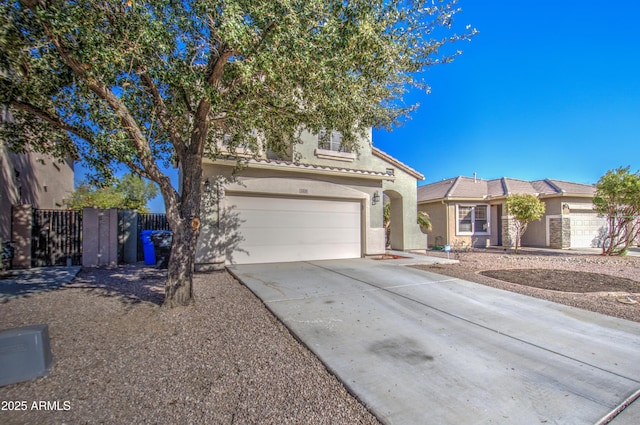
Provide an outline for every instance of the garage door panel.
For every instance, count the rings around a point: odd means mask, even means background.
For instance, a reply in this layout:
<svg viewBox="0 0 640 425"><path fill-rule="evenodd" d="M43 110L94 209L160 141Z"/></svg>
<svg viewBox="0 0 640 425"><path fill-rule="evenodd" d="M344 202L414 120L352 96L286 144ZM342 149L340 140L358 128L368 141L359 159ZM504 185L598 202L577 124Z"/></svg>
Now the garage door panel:
<svg viewBox="0 0 640 425"><path fill-rule="evenodd" d="M309 212L285 210L274 211L266 210L242 210L242 227L255 228L267 226L274 229L293 228L327 228L346 229L350 228L354 218L359 220L359 212L356 214L352 214L325 212Z"/></svg>
<svg viewBox="0 0 640 425"><path fill-rule="evenodd" d="M228 196L227 201L233 214L237 215L239 226L237 232L240 237L240 241L236 250L232 253L230 261L237 264L268 262L279 262L361 257L361 210L359 201L323 200L314 199L242 196Z"/></svg>
<svg viewBox="0 0 640 425"><path fill-rule="evenodd" d="M300 229L299 233L287 232L283 232L282 228L277 229L271 228L259 228L249 229L242 227L241 232L244 239L243 246L278 246L295 245L300 246L325 244L324 245L347 243L356 244L359 246L360 238L360 232L353 229L338 229L334 228L328 229L323 228L315 229ZM340 231L340 235L335 235L337 229Z"/></svg>
<svg viewBox="0 0 640 425"><path fill-rule="evenodd" d="M598 247L600 242L599 239L603 228L606 227L606 220L592 213L572 213L570 218L571 238L571 247L577 248L592 247Z"/></svg>

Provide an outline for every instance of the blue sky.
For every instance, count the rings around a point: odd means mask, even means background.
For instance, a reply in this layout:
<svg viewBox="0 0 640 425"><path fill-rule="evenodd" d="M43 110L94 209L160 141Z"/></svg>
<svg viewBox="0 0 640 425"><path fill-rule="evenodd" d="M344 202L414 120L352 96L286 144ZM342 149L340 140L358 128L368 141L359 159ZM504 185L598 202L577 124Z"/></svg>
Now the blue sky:
<svg viewBox="0 0 640 425"><path fill-rule="evenodd" d="M465 52L451 64L434 66L425 73L425 80L433 89L430 95L416 92L407 94L408 103L420 102L420 109L404 125L390 132L374 130L374 145L425 175L424 184L460 175L489 179L505 177L527 180L548 178L593 184L608 170L629 165L633 173L640 169L640 0L622 0L609 3L591 0L521 2L510 0L459 0L463 12L455 16L454 24L460 33L468 23L480 31L471 41L451 45ZM150 203L151 211L164 211L162 201L158 198Z"/></svg>
<svg viewBox="0 0 640 425"><path fill-rule="evenodd" d="M392 132L374 131L374 145L424 174L424 184L459 175L472 176L488 179L506 177L528 180L547 178L594 184L607 170L629 165L632 172L640 169L640 8L638 0L625 0L608 3L594 0L520 2L503 0L486 1L460 0L458 5L464 10L454 18L458 28L470 24L481 32L470 41L454 45L465 52L451 64L429 68L425 77L432 89L431 95L413 94L407 98L422 104L411 120Z"/></svg>

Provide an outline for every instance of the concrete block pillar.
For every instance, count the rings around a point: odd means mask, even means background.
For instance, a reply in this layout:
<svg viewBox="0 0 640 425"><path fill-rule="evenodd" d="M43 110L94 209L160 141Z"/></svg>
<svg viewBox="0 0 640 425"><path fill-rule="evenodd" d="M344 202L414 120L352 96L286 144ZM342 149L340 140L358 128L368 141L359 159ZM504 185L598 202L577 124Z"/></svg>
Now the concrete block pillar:
<svg viewBox="0 0 640 425"><path fill-rule="evenodd" d="M14 243L15 249L15 253L13 261L13 268L31 268L32 233L33 221L33 210L31 205L14 205L12 208L12 230L11 239Z"/></svg>
<svg viewBox="0 0 640 425"><path fill-rule="evenodd" d="M117 209L110 209L104 210L93 208L83 208L83 214L82 267L116 266L118 257L118 218Z"/></svg>

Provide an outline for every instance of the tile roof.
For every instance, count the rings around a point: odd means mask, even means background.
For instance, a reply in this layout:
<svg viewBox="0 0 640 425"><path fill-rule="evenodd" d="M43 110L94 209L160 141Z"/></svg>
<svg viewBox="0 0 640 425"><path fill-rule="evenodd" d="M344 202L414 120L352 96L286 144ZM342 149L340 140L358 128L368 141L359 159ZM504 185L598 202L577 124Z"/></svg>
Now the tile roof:
<svg viewBox="0 0 640 425"><path fill-rule="evenodd" d="M404 171L418 180L423 180L424 176L419 172L405 164L396 159L385 152L377 148L372 146L372 154L375 155L391 164L396 166Z"/></svg>
<svg viewBox="0 0 640 425"><path fill-rule="evenodd" d="M485 199L489 197L499 197L511 194L521 194L525 193L547 195L561 194L582 195L594 195L595 187L591 185L549 179L530 181L526 181L504 177L499 179L487 180L460 176L417 187L418 202L422 202L450 197L455 198L466 198Z"/></svg>
<svg viewBox="0 0 640 425"><path fill-rule="evenodd" d="M295 162L287 160L279 160L264 158L243 157L239 159L245 166L257 165L268 166L275 166L291 170L325 171L329 172L340 173L377 178L384 180L394 180L395 178L392 174L388 174L387 170L383 171L355 169L344 167L303 163ZM423 180L424 176L422 174L379 149L372 147L372 153L388 163L401 169L418 180ZM230 155L220 159L229 162L238 160L238 158Z"/></svg>
<svg viewBox="0 0 640 425"><path fill-rule="evenodd" d="M249 167L253 165L278 167L283 169L315 172L329 172L340 173L373 178L378 178L382 180L393 180L394 176L389 176L386 171L366 170L346 168L347 167L328 166L311 164L297 163L285 160L277 160L262 158L242 158L241 163L245 166ZM219 160L229 163L237 164L237 159L234 157L229 157Z"/></svg>

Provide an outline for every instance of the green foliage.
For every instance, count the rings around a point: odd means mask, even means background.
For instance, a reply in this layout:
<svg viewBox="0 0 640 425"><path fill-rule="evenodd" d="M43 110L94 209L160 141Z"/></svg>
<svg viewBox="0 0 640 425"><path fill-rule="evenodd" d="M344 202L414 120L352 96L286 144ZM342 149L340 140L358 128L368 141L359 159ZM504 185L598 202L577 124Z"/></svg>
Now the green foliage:
<svg viewBox="0 0 640 425"><path fill-rule="evenodd" d="M402 96L410 86L429 89L415 74L435 63L451 61L459 52L447 57L437 57L439 50L446 42L468 39L476 30L435 40L432 33L437 26L450 27L453 15L458 12L454 2L438 5L389 1L286 0L184 1L101 2L95 1L65 3L3 0L1 4L0 65L5 71L0 79L0 103L10 105L16 123L3 131L5 137L12 140L16 148L27 140L29 148L67 150L80 155L102 174L109 175L113 162L123 162L141 175L155 180L160 177L146 159L181 160L191 142L199 121L206 120L204 146L197 148L213 157L219 152L216 142L224 135L228 144L257 144L251 130L259 129L268 149L281 152L288 144L297 141L301 125L317 132L323 127L342 131L344 144L352 144L369 126L390 127L414 108L403 106ZM55 139L46 138L55 131Z"/></svg>
<svg viewBox="0 0 640 425"><path fill-rule="evenodd" d="M515 230L516 230L515 252L517 253L520 245L520 241L522 236L526 231L528 224L533 221L540 220L545 212L545 204L532 194L515 194L507 196L506 202L506 212L513 217Z"/></svg>
<svg viewBox="0 0 640 425"><path fill-rule="evenodd" d="M432 230L432 224L429 216L428 213L419 210L417 218L417 222L420 227L422 232L427 232L431 230Z"/></svg>
<svg viewBox="0 0 640 425"><path fill-rule="evenodd" d="M533 221L541 219L545 212L545 206L543 202L538 199L534 194L514 194L508 196L506 202L507 213L513 216L516 220L527 223Z"/></svg>
<svg viewBox="0 0 640 425"><path fill-rule="evenodd" d="M385 231L386 245L390 244L391 220L391 201L385 196L383 208L383 226ZM432 224L428 213L422 211L418 211L417 218L417 222L422 232L427 232L432 230Z"/></svg>
<svg viewBox="0 0 640 425"><path fill-rule="evenodd" d="M638 238L640 231L640 171L630 173L629 167L610 170L600 178L596 186L596 192L593 202L595 210L606 218L608 224L607 233L602 244L603 254L610 255L625 255L630 245Z"/></svg>
<svg viewBox="0 0 640 425"><path fill-rule="evenodd" d="M66 202L68 207L72 209L80 209L86 207L93 207L105 209L113 208L137 210L144 213L149 212L146 206L147 202L156 196L158 191L156 186L153 183L145 181L141 178L132 174L126 174L119 181L117 178L113 185L101 186L86 184L81 184Z"/></svg>
<svg viewBox="0 0 640 425"><path fill-rule="evenodd" d="M340 130L346 150L356 151L358 137L365 135L370 127L390 127L407 117L415 107L404 103L403 96L409 88L429 89L419 74L433 64L450 62L460 51L445 55L445 44L470 39L477 31L468 27L459 34L452 30L453 18L459 11L455 0L450 2L383 0L185 0L99 1L69 2L29 0L0 0L0 104L7 105L14 119L0 128L0 136L15 150L38 150L82 158L106 182L117 164L124 164L133 172L157 183L163 196L168 219L174 232L174 245L165 300L181 297L186 302L191 299L191 272L199 227L190 225L200 216L203 158L217 159L223 151L232 152L241 145L254 151L286 152L289 145L299 142L302 128L317 133L322 129ZM182 190L178 192L160 167L179 163L182 173Z"/></svg>

